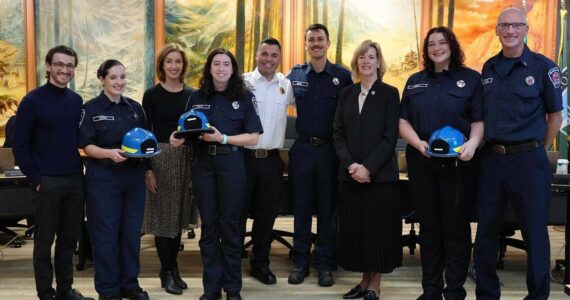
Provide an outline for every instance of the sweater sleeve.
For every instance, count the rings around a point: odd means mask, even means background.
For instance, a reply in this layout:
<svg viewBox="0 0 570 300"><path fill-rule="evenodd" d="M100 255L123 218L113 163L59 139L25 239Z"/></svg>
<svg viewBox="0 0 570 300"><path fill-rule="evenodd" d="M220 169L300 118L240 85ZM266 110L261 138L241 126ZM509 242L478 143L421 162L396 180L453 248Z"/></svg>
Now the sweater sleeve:
<svg viewBox="0 0 570 300"><path fill-rule="evenodd" d="M18 163L21 170L26 176L31 185L35 187L41 183L41 174L31 155L31 145L34 126L35 113L32 100L26 97L25 96L18 108L15 127L13 151L15 159Z"/></svg>

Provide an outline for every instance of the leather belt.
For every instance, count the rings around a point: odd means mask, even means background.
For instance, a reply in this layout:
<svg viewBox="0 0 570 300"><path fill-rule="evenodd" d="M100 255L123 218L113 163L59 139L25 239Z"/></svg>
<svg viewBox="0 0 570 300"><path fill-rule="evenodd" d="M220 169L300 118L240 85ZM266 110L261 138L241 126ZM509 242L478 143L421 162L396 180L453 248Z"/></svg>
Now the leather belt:
<svg viewBox="0 0 570 300"><path fill-rule="evenodd" d="M530 140L532 141L527 141L511 143L507 144L494 143L490 142L489 144L493 151L497 154L502 155L513 154L522 152L526 152L534 150L541 146L541 143L535 140Z"/></svg>
<svg viewBox="0 0 570 300"><path fill-rule="evenodd" d="M278 156L279 154L279 149L245 149L245 152L249 155L254 157L258 159L262 159L274 156Z"/></svg>
<svg viewBox="0 0 570 300"><path fill-rule="evenodd" d="M300 139L306 141L310 144L314 146L318 146L330 143L332 141L329 139L323 139L316 137L311 137L300 135L299 135L298 139Z"/></svg>
<svg viewBox="0 0 570 300"><path fill-rule="evenodd" d="M199 147L201 151L213 156L221 154L228 154L242 150L242 147L233 145L213 144L204 144Z"/></svg>

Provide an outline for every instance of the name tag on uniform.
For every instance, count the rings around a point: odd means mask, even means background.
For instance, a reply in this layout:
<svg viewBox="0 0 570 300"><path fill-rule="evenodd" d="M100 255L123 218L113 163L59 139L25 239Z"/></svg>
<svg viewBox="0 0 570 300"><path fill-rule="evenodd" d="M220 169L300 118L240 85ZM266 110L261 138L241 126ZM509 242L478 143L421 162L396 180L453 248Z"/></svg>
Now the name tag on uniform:
<svg viewBox="0 0 570 300"><path fill-rule="evenodd" d="M202 104L195 104L197 105L193 105L192 108L193 109L210 109L210 105Z"/></svg>
<svg viewBox="0 0 570 300"><path fill-rule="evenodd" d="M481 79L482 85L484 85L489 84L493 82L493 78L491 77L492 78Z"/></svg>
<svg viewBox="0 0 570 300"><path fill-rule="evenodd" d="M105 121L113 121L115 120L114 116L110 116L100 115L99 116L95 116L92 118L94 122Z"/></svg>
<svg viewBox="0 0 570 300"><path fill-rule="evenodd" d="M294 86L298 86L307 87L309 86L308 82L296 81L292 81L292 85Z"/></svg>
<svg viewBox="0 0 570 300"><path fill-rule="evenodd" d="M414 85L409 85L408 84L407 89L411 89L410 90L412 89L419 88L424 88L428 87L428 84L416 84Z"/></svg>

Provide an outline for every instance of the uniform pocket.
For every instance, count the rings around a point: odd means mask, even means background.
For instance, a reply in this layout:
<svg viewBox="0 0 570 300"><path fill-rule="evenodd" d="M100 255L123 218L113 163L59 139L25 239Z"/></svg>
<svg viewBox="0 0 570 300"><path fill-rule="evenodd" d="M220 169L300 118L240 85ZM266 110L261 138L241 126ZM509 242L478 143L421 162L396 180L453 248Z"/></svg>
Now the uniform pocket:
<svg viewBox="0 0 570 300"><path fill-rule="evenodd" d="M520 116L523 117L531 116L535 114L537 110L539 110L542 105L543 100L540 96L540 91L536 87L526 86L518 86L513 89L513 93L516 95L519 100L516 105Z"/></svg>

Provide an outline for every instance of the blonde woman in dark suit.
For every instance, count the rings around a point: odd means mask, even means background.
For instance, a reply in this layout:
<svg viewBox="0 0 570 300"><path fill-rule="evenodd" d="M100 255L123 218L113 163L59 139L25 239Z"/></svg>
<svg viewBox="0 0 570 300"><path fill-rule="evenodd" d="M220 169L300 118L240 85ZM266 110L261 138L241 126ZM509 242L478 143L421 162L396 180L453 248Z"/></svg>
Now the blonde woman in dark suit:
<svg viewBox="0 0 570 300"><path fill-rule="evenodd" d="M380 46L375 42L366 39L356 50L351 61L353 76L358 83L348 86L341 92L334 122L334 144L340 160L339 178L341 182L341 197L339 209L338 264L345 270L364 273L361 282L342 297L346 299L363 298L369 300L379 299L381 275L392 272L396 268L400 266L402 261L400 208L397 200L398 190L398 168L395 152L395 148L398 136L399 96L398 90L382 81L386 69Z"/></svg>

